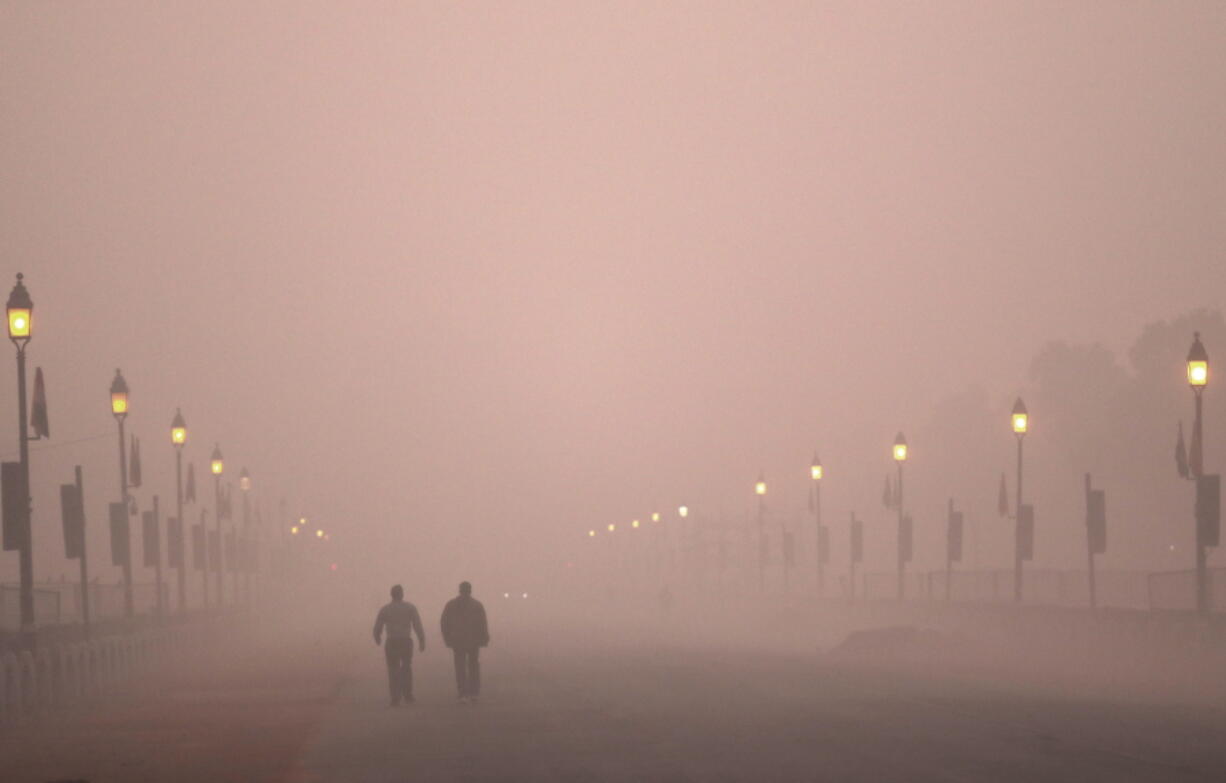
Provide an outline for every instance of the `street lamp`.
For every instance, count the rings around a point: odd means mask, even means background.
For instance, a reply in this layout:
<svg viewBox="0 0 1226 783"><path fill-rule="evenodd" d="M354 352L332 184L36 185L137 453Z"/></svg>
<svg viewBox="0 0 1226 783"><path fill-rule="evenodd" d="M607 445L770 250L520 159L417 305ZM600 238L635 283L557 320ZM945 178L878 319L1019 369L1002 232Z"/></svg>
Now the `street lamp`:
<svg viewBox="0 0 1226 783"><path fill-rule="evenodd" d="M185 420L178 407L171 424L170 437L176 456L176 509L179 532L177 539L178 577L178 604L181 612L186 610L186 557L184 535L186 531L183 514L182 467L182 453L187 443L188 435ZM205 575L205 586L207 592L207 569Z"/></svg>
<svg viewBox="0 0 1226 783"><path fill-rule="evenodd" d="M592 529L588 531L588 536L593 539L596 535L596 530Z"/></svg>
<svg viewBox="0 0 1226 783"><path fill-rule="evenodd" d="M32 316L33 302L23 282L23 274L18 273L7 303L8 334L17 351L19 463L19 490L21 494L20 506L21 518L16 521L21 532L20 561L20 622L22 634L31 644L35 624L33 593L32 536L30 518L29 463L25 355L26 348L32 337Z"/></svg>
<svg viewBox="0 0 1226 783"><path fill-rule="evenodd" d="M111 411L118 425L121 501L125 522L129 513L128 478L128 471L125 436L125 423L129 408L129 388L119 369L117 369L110 388ZM131 618L135 612L132 592L131 555L130 542L124 557L123 568L125 616Z"/></svg>
<svg viewBox="0 0 1226 783"><path fill-rule="evenodd" d="M678 508L679 517L684 518L688 517L689 509L687 506L683 505Z"/></svg>
<svg viewBox="0 0 1226 783"><path fill-rule="evenodd" d="M242 535L241 539L236 532L236 549L238 556L235 572L236 587L239 569L243 572L243 583L244 597L249 603L251 598L251 578L248 561L248 550L250 533L248 529L249 521L249 494L252 487L252 480L247 470L244 466L240 471L239 486L242 496Z"/></svg>
<svg viewBox="0 0 1226 783"><path fill-rule="evenodd" d="M900 430L897 435L893 445L892 452L897 468L896 500L898 516L897 549L897 592L898 600L902 601L905 596L904 573L906 553L904 551L903 467L909 455L908 445L904 435Z"/></svg>
<svg viewBox="0 0 1226 783"><path fill-rule="evenodd" d="M1022 601L1023 578L1022 573L1023 563L1023 535L1028 533L1022 529L1024 524L1033 524L1024 520L1023 505L1023 440L1028 431L1028 414L1025 404L1019 396L1016 401L1011 413L1011 425L1017 441L1017 492L1015 522L1015 602Z"/></svg>
<svg viewBox="0 0 1226 783"><path fill-rule="evenodd" d="M820 457L815 453L811 464L810 473L813 483L816 532L816 565L817 587L819 597L824 591L824 579L822 558L825 553L822 539L823 533L821 502L821 483L824 473Z"/></svg>
<svg viewBox="0 0 1226 783"><path fill-rule="evenodd" d="M215 489L215 521L218 540L217 553L216 571L215 582L217 597L219 607L224 605L223 579L224 567L224 562L222 528L222 497L220 485L220 480L224 470L224 459L218 443L215 447L210 458L210 469L214 477Z"/></svg>
<svg viewBox="0 0 1226 783"><path fill-rule="evenodd" d="M1200 479L1203 474L1203 441L1202 396L1210 376L1207 353L1201 341L1199 332L1195 332L1193 343L1187 356L1186 365L1188 382L1194 393L1195 411L1192 440L1192 453L1189 462L1191 477L1196 483L1197 491L1197 509L1195 529L1196 549L1196 592L1197 610L1199 614L1206 615L1209 609L1209 598L1207 578L1206 547L1201 529L1199 507Z"/></svg>
<svg viewBox="0 0 1226 783"><path fill-rule="evenodd" d="M759 549L758 558L760 591L765 591L765 572L766 544L764 528L764 500L767 490L767 485L762 473L753 487L758 498L758 509L757 520Z"/></svg>

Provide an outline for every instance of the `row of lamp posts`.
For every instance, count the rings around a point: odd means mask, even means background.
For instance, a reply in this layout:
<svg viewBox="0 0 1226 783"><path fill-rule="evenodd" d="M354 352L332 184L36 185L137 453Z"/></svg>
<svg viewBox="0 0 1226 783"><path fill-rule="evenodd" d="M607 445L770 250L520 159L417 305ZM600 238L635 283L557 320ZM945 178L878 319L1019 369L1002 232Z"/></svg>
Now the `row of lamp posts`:
<svg viewBox="0 0 1226 783"><path fill-rule="evenodd" d="M1194 394L1194 417L1192 441L1192 457L1180 474L1196 482L1196 609L1199 614L1208 613L1210 603L1206 548L1217 543L1219 504L1216 476L1206 477L1203 471L1203 392L1209 381L1208 355L1197 332L1186 360L1187 380ZM1016 439L1016 493L1014 521L1014 600L1020 603L1023 597L1023 565L1033 552L1034 524L1033 507L1024 503L1024 440L1029 431L1029 413L1022 399L1018 397L1010 414L1011 427ZM893 442L892 455L897 467L896 486L891 500L897 511L897 595L901 601L905 596L905 565L909 557L911 532L903 501L904 465L909 455L908 442L900 431ZM820 489L824 473L820 458L816 454L810 467L817 534L817 584L819 592L823 589L823 563L825 558ZM768 487L764 474L760 474L753 488L758 500L757 511L758 575L760 588L764 589L766 561L765 502ZM615 524L608 524L608 533L616 531ZM596 537L595 529L589 531L589 537ZM857 557L853 550L853 568ZM1211 477L1215 482L1204 482Z"/></svg>
<svg viewBox="0 0 1226 783"><path fill-rule="evenodd" d="M8 334L17 351L19 470L15 489L19 499L15 502L6 500L6 507L11 506L6 525L16 530L20 554L20 621L22 636L32 638L35 622L34 606L29 463L29 441L35 438L29 432L26 373L26 350L32 337L32 299L24 283L24 276L19 273L6 305ZM129 388L121 372L117 370L110 388L111 412L118 425L120 502L126 515L130 503L127 447L125 433L125 425L129 409ZM183 517L182 451L188 440L186 423L180 411L176 411L171 427L171 440L176 452L176 505L179 525L186 529ZM216 529L219 543L216 570L216 594L220 604L222 595L221 528L221 477L224 471L224 461L220 448L215 446L209 463L214 478ZM130 554L123 564L124 601L125 616L132 617L134 610ZM178 595L180 608L186 608L186 558L181 558L178 573ZM252 481L244 468L239 482L243 497L243 526L248 524L248 494ZM208 571L206 558L203 600L208 605ZM162 589L159 578L158 599L160 607ZM235 569L235 595L237 600L237 569Z"/></svg>

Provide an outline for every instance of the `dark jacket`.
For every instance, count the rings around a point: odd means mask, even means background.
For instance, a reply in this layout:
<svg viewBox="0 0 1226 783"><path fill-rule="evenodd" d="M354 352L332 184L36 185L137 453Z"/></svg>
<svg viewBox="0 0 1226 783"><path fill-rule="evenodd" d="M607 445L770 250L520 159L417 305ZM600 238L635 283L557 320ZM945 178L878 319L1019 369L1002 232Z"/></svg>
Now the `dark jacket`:
<svg viewBox="0 0 1226 783"><path fill-rule="evenodd" d="M441 626L444 643L448 648L467 649L487 646L490 640L485 610L482 604L471 596L461 595L449 600L444 609L441 620Z"/></svg>

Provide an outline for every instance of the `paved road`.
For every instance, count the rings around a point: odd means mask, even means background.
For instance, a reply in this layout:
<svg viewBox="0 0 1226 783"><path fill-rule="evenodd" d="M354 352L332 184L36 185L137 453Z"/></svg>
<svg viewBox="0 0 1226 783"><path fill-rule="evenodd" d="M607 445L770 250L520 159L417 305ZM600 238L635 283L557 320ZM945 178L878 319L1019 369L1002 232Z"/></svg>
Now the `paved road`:
<svg viewBox="0 0 1226 783"><path fill-rule="evenodd" d="M726 606L688 625L643 621L641 611L586 621L515 615L505 606L491 606L496 643L484 654L485 693L476 708L455 703L449 654L434 639L416 664L418 704L389 709L380 651L368 641L368 617L333 619L323 628L261 624L258 638L223 639L183 661L176 670L120 698L0 728L0 780L15 781L317 783L399 783L403 781L973 781L1226 781L1226 691L1200 687L1207 675L1181 676L1186 664L1168 658L1163 677L1145 679L1133 667L1110 664L1091 648L1092 668L1055 666L1074 648L1051 633L1025 644L1014 622L996 624L995 636L975 625L952 648L977 653L953 655L940 638L917 645L887 635L840 656L823 652L847 630L827 609L750 621L763 613ZM874 615L870 626L898 620ZM1142 673L1156 669L1147 658Z"/></svg>
<svg viewBox="0 0 1226 783"><path fill-rule="evenodd" d="M645 636L632 641L586 633L552 638L503 636L484 658L486 686L480 706L456 705L446 650L431 649L417 659L418 703L410 708L388 708L378 649L358 658L296 766L292 779L303 783L425 781L1090 781L1226 780L1226 718L1220 706L1135 701L1053 692L1023 681L1006 687L987 675L975 681L934 670L907 672L845 660L835 661L810 651L769 653L715 645L698 649Z"/></svg>

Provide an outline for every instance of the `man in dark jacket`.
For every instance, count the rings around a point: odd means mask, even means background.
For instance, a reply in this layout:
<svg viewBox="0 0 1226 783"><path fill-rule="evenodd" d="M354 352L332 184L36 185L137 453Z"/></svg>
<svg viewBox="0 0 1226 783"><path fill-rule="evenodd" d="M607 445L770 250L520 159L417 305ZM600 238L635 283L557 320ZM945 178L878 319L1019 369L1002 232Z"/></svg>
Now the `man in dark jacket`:
<svg viewBox="0 0 1226 783"><path fill-rule="evenodd" d="M382 642L382 635L385 628L387 632L385 655L387 665L391 706L396 707L402 700L408 703L414 703L412 673L413 635L416 631L421 653L425 648L424 632L417 608L413 604L403 600L403 588L396 584L390 591L392 601L381 608L377 616L373 631L374 640L377 646Z"/></svg>
<svg viewBox="0 0 1226 783"><path fill-rule="evenodd" d="M471 596L472 586L466 581L459 584L459 595L448 602L442 614L441 625L445 645L453 650L459 702L471 704L476 702L480 685L480 676L478 655L480 648L488 645L490 639L484 606Z"/></svg>

